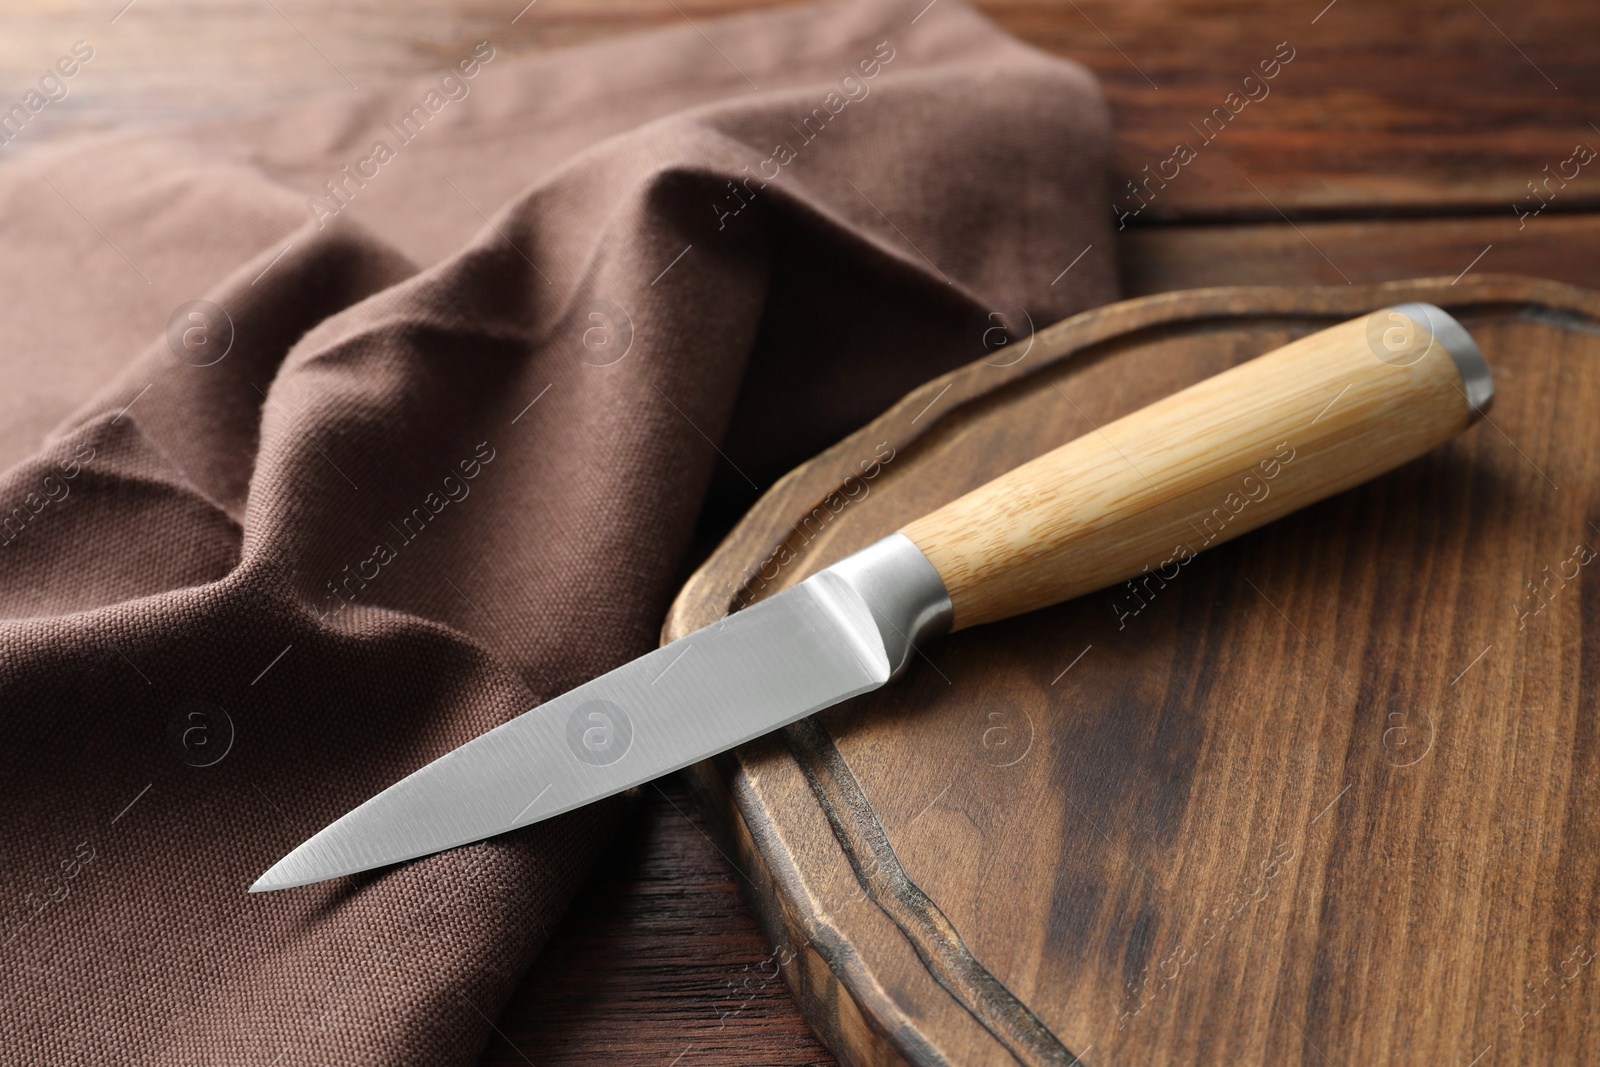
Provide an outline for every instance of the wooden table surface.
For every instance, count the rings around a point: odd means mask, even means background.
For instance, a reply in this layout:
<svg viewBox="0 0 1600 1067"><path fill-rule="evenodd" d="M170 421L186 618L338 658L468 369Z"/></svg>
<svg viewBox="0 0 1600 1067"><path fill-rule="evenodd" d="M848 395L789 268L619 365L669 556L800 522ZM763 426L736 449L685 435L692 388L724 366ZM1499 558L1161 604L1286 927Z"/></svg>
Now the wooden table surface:
<svg viewBox="0 0 1600 1067"><path fill-rule="evenodd" d="M1117 125L1118 256L1126 296L1214 284L1338 284L1494 270L1600 286L1600 7L1591 0L1290 0L988 0L977 5L1027 42L1085 63L1103 81ZM86 0L13 0L0 19L0 101L19 97L77 39L96 48L92 69L0 156L89 130L233 114L350 86L433 70L478 39L521 54L652 26L692 22L714 39L716 14L770 5L755 0ZM711 840L683 787L672 780L645 789L635 825L611 849L499 1023L484 1063L705 1065L831 1063L790 1002L739 889L739 877ZM1276 75L1266 86L1245 76L1276 60Z"/></svg>

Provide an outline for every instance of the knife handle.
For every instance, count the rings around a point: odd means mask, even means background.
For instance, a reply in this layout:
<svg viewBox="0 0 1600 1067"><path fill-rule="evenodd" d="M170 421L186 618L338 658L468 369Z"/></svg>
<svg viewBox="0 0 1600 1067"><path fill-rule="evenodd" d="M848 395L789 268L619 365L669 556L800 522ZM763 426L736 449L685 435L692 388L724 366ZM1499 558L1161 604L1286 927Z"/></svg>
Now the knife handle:
<svg viewBox="0 0 1600 1067"><path fill-rule="evenodd" d="M944 583L953 611L951 630L994 621L1084 595L1149 571L1168 581L1198 552L1399 466L1455 436L1481 416L1494 395L1488 367L1466 329L1434 305L1412 303L1387 308L1299 339L1087 433L995 479L900 530L921 550Z"/></svg>

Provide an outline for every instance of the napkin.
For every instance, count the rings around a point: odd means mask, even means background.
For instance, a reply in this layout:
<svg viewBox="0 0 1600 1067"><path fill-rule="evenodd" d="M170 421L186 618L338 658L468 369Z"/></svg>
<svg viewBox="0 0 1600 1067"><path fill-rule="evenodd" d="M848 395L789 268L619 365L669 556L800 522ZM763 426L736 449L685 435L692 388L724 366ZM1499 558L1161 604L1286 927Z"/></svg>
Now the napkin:
<svg viewBox="0 0 1600 1067"><path fill-rule="evenodd" d="M923 380L975 359L1025 359L1025 331L1114 298L1106 106L1085 70L1022 45L958 0L873 1L690 20L645 34L522 59L495 38L464 43L418 80L319 98L287 109L29 149L26 128L0 152L0 589L0 1063L468 1064L631 802L623 796L495 838L400 866L289 891L247 895L254 877L336 816L451 748L649 649L685 570L776 477L866 421Z"/></svg>

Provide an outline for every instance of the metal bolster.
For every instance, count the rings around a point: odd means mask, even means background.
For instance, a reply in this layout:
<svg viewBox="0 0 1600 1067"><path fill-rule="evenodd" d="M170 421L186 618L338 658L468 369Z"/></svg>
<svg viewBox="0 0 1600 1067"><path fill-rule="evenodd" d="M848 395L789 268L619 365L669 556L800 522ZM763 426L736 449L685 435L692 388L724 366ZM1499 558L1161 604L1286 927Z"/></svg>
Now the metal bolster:
<svg viewBox="0 0 1600 1067"><path fill-rule="evenodd" d="M897 532L832 565L826 570L844 579L867 605L881 635L893 678L904 671L913 649L950 631L954 608L945 586L934 566L909 538Z"/></svg>
<svg viewBox="0 0 1600 1067"><path fill-rule="evenodd" d="M1473 421L1481 417L1491 406L1494 396L1494 388L1490 370L1478 346L1466 329L1452 316L1436 305L1420 302L1409 302L1388 308L1428 327L1431 334L1444 348L1454 361L1460 374Z"/></svg>

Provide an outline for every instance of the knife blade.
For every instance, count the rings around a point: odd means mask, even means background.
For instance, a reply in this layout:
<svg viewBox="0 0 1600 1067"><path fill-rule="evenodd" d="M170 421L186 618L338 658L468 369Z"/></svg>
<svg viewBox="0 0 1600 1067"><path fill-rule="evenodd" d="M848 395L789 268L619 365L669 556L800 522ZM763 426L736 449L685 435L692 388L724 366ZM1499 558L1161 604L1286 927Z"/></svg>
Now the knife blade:
<svg viewBox="0 0 1600 1067"><path fill-rule="evenodd" d="M1386 308L1306 337L1217 375L1040 456L798 584L547 701L436 759L328 825L260 876L250 892L284 889L393 864L525 826L657 778L882 685L904 670L917 648L945 633L1084 595L1150 569L1174 551L1208 547L1398 466L1452 437L1477 420L1494 397L1488 365L1467 331L1439 307L1415 303Z"/></svg>
<svg viewBox="0 0 1600 1067"><path fill-rule="evenodd" d="M251 892L287 888L414 858L536 822L653 779L838 702L881 686L891 676L888 648L863 597L845 575L847 571L822 574L611 671L493 729L428 764L324 828L260 877ZM925 562L924 586L933 590L938 579Z"/></svg>

